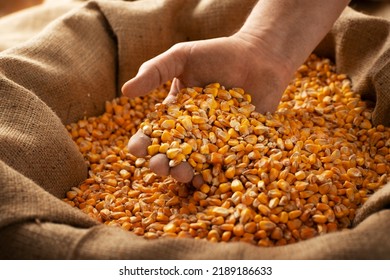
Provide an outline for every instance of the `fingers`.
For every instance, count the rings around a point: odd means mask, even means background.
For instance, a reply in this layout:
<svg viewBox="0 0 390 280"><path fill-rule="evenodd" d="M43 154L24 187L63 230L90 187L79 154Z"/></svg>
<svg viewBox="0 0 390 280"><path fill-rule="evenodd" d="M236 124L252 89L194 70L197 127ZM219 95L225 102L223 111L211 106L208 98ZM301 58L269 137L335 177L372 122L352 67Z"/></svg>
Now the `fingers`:
<svg viewBox="0 0 390 280"><path fill-rule="evenodd" d="M164 154L157 154L150 159L149 166L150 170L159 176L166 176L170 175L179 182L183 183L187 183L191 182L194 177L194 172L192 166L187 162L183 162L174 167L170 168L169 165L169 161L168 157ZM196 183L200 182L198 177Z"/></svg>
<svg viewBox="0 0 390 280"><path fill-rule="evenodd" d="M183 183L187 183L191 182L194 177L194 170L188 162L183 162L176 166L171 168L169 166L169 160L165 154L157 154L150 159L149 166L150 170L159 176L166 176L170 175L179 182ZM137 157L145 157L148 155L147 150L148 146L150 146L152 142L151 139L140 130L130 138L127 146L130 153ZM197 178L194 184L199 185L199 178Z"/></svg>
<svg viewBox="0 0 390 280"><path fill-rule="evenodd" d="M186 61L186 43L182 43L174 46L167 51L144 63L140 68L136 76L132 79L126 82L122 87L122 93L129 97L133 97L145 95L162 84L182 74Z"/></svg>
<svg viewBox="0 0 390 280"><path fill-rule="evenodd" d="M184 161L186 162L182 162L176 166L171 168L170 172L171 176L177 180L178 182L187 183L191 182L194 175L194 172L191 166L188 162Z"/></svg>
<svg viewBox="0 0 390 280"><path fill-rule="evenodd" d="M204 183L203 176L201 174L197 174L193 176L192 181L192 185L197 189L199 189Z"/></svg>
<svg viewBox="0 0 390 280"><path fill-rule="evenodd" d="M167 97L164 99L163 104L169 105L172 104L176 103L177 95L184 86L180 80L176 78L175 77L172 81L171 87Z"/></svg>
<svg viewBox="0 0 390 280"><path fill-rule="evenodd" d="M140 130L138 130L130 139L127 146L129 152L135 156L138 157L143 157L147 156L147 148L152 144L151 139Z"/></svg>
<svg viewBox="0 0 390 280"><path fill-rule="evenodd" d="M167 97L163 103L170 104L176 101L177 94L184 86L178 78L183 72L186 63L189 44L185 43L181 43L174 46L164 53L146 62L141 66L137 75L132 79L126 82L122 88L122 93L127 96L132 97L144 95L171 79L172 81L171 88ZM179 182L184 183L188 183L192 181L194 177L194 170L188 162L183 162L176 166L171 168L169 166L169 160L165 154L157 154L150 159L149 168L159 176L166 176L170 175ZM143 157L147 156L147 148L151 143L151 139L140 130L129 140L128 149L130 153L137 157ZM195 182L196 185L203 184L197 175Z"/></svg>
<svg viewBox="0 0 390 280"><path fill-rule="evenodd" d="M168 176L170 173L169 161L168 157L164 154L161 153L154 156L150 159L149 166L152 172L159 176Z"/></svg>

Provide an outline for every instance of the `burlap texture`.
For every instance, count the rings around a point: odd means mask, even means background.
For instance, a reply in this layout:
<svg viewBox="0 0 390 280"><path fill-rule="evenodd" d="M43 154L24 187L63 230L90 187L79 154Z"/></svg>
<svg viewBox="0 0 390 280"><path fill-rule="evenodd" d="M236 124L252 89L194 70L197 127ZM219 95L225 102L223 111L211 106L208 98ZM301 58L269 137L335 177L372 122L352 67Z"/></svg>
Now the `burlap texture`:
<svg viewBox="0 0 390 280"><path fill-rule="evenodd" d="M79 6L83 3L81 1L73 0L75 1L67 0L59 0L55 2L49 2L47 0L43 4L23 9L21 3L13 9L22 9L6 14L8 10L2 11L5 15L0 18L0 50L4 50L22 43L31 38L41 31L47 24L70 10ZM3 13L0 9L0 15ZM13 8L10 5L9 9ZM11 5L11 3L7 4Z"/></svg>
<svg viewBox="0 0 390 280"><path fill-rule="evenodd" d="M369 199L356 217L353 229L325 235L291 245L272 248L260 248L244 243L215 244L205 241L186 239L162 239L149 241L123 230L98 224L80 211L69 206L60 200L71 187L76 186L87 176L87 170L82 157L68 135L63 125L85 117L102 113L105 101L119 95L122 84L136 73L141 63L165 50L176 42L229 35L240 27L255 2L254 0L237 1L233 0L222 1L204 0L181 1L177 0L161 1L142 0L133 2L111 1L92 1L77 7L46 26L43 31L24 42L0 52L0 171L0 258L7 259L390 259L390 240L388 236L390 229L390 184ZM349 74L357 91L375 102L374 122L389 125L390 87L389 70L390 23L388 19L364 15L348 8L339 19L330 33L317 49L318 53L335 58L339 71Z"/></svg>

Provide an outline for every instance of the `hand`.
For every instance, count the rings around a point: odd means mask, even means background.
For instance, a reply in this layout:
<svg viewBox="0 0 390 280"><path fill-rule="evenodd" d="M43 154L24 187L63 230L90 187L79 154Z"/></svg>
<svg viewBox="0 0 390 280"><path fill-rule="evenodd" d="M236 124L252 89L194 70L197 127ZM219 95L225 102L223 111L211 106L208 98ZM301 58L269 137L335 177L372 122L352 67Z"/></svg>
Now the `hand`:
<svg viewBox="0 0 390 280"><path fill-rule="evenodd" d="M286 87L291 79L294 72L304 61L330 29L337 18L349 2L349 0L329 0L313 5L311 0L296 0L294 1L258 1L244 24L238 32L229 37L182 43L177 44L167 51L148 61L141 66L137 76L124 84L122 91L126 96L133 97L146 94L168 80L172 80L172 86L165 103L174 102L177 92L183 87L204 86L211 83L218 82L228 88L240 87L252 95L252 103L258 112L262 113L275 110ZM132 138L129 142L129 149L136 145L138 140ZM158 161L163 165L164 161Z"/></svg>
<svg viewBox="0 0 390 280"><path fill-rule="evenodd" d="M228 88L235 87L241 87L247 92L252 94L252 102L258 112L263 113L269 111L274 112L279 102L282 94L292 76L294 70L289 65L289 60L282 55L274 53L271 46L247 34L236 33L234 36L198 41L175 44L171 49L144 63L140 68L137 76L125 83L122 89L123 94L132 97L145 95L168 80L172 80L172 86L165 103L173 102L177 93L182 87L204 86L214 82L218 82Z"/></svg>
<svg viewBox="0 0 390 280"><path fill-rule="evenodd" d="M274 111L279 103L280 98L290 79L293 72L288 67L287 60L274 54L268 47L260 48L258 42L252 42L253 38L238 34L229 37L183 43L179 43L164 53L148 61L141 66L137 76L126 83L122 88L122 92L129 97L144 95L168 80L172 80L172 85L169 93L164 103L173 103L178 92L185 86L204 86L213 82L218 82L228 88L235 87L240 87L252 94L252 101L258 112ZM192 167L186 161L171 170L168 165L168 159L161 154L152 158L150 162L150 168L158 175L171 175L180 182L191 182L193 175ZM140 158L147 155L146 149L151 142L140 130L135 136L130 139L128 146L129 151ZM193 184L202 184L201 180L197 177Z"/></svg>

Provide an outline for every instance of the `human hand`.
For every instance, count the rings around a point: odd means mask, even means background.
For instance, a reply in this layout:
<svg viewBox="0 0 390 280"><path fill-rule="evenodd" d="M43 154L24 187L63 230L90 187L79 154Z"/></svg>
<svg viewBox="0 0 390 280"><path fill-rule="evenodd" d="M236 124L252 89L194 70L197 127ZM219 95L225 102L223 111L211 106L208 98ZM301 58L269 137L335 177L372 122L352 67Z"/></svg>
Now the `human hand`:
<svg viewBox="0 0 390 280"><path fill-rule="evenodd" d="M252 95L252 103L258 112L262 113L276 110L283 92L297 67L305 60L315 47L330 29L337 18L350 0L331 0L312 5L310 0L297 0L295 1L259 1L255 6L244 24L238 32L229 37L182 43L177 44L167 51L146 62L141 66L137 76L124 84L121 92L130 97L144 95L168 80L172 80L172 86L165 103L174 102L177 93L183 87L204 86L211 83L218 82L228 88L240 87ZM128 143L131 150L138 140L132 138ZM163 161L159 162L164 165Z"/></svg>
<svg viewBox="0 0 390 280"><path fill-rule="evenodd" d="M221 38L177 44L164 53L146 62L141 66L137 76L123 85L122 91L126 96L133 97L146 94L168 80L172 80L171 89L164 103L168 104L174 103L178 92L184 87L202 86L214 82L218 82L228 88L235 87L243 88L252 95L252 103L260 113L275 110L280 100L281 96L289 81L293 72L289 67L288 61L279 55L273 53L270 47L259 48L259 42L254 42L255 39L243 34L237 34L230 37ZM180 182L189 183L193 178L193 169L186 161L173 168L169 168L168 159L165 155L158 154L150 159L150 168L158 175L165 176L170 175ZM128 146L129 151L137 157L143 157L147 155L146 149L151 143L151 139L140 131L130 139ZM193 184L202 184L201 180L197 177Z"/></svg>
<svg viewBox="0 0 390 280"><path fill-rule="evenodd" d="M168 96L164 102L168 104L174 102L177 93L184 87L204 86L214 82L218 82L228 88L239 87L252 94L252 103L260 113L274 111L279 103L281 96L292 76L293 70L289 63L289 59L278 53L274 53L271 46L247 34L236 33L234 36L191 42L179 43L160 55L146 62L141 66L137 75L123 85L122 90L123 94L130 97L142 96L169 80L172 80L172 85Z"/></svg>

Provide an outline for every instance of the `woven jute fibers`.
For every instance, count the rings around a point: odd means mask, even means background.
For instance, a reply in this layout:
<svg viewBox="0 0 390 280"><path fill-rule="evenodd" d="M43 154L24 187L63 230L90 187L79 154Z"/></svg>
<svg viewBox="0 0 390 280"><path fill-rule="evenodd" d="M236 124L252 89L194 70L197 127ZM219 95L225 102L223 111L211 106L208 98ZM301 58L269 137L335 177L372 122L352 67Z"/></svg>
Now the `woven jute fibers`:
<svg viewBox="0 0 390 280"><path fill-rule="evenodd" d="M389 217L390 186L386 186L369 199L358 214L353 229L318 237L292 245L270 248L261 248L241 243L217 244L199 240L165 239L149 241L123 230L98 224L79 211L61 201L67 190L83 181L88 173L82 157L68 135L64 125L85 117L103 113L104 102L119 95L122 84L136 73L142 63L180 41L203 39L228 35L239 28L255 3L251 0L233 1L194 0L184 1L175 0L161 1L142 0L133 2L115 1L92 1L59 11L54 6L51 11L60 17L53 21L45 19L45 14L37 8L28 11L42 19L41 30L21 42L3 46L4 50L0 55L0 257L16 259L355 259L390 258ZM348 7L316 50L317 53L334 59L339 71L350 75L355 90L374 103L374 123L390 125L390 59L390 23L387 18L363 14ZM11 23L11 17L0 19L0 27L6 21Z"/></svg>

